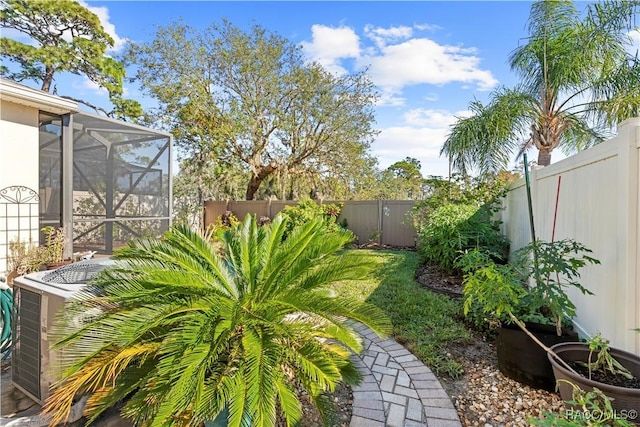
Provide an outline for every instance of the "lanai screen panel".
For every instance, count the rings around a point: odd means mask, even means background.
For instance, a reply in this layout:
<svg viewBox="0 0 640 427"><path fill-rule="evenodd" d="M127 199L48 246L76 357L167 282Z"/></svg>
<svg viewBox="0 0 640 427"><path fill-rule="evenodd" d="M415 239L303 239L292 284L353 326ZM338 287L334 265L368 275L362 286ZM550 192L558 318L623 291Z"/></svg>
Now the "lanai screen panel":
<svg viewBox="0 0 640 427"><path fill-rule="evenodd" d="M171 139L169 135L138 126L97 116L79 113L73 115L73 196L74 250L96 250L101 253L109 253L136 237L159 237L169 226L171 196L170 187Z"/></svg>

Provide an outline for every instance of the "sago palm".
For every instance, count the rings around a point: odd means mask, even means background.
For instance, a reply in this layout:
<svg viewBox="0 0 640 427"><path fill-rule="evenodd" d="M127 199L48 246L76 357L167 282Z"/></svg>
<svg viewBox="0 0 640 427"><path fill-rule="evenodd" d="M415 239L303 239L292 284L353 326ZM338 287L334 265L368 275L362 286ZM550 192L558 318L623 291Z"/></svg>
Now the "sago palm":
<svg viewBox="0 0 640 427"><path fill-rule="evenodd" d="M529 19L529 37L526 43L513 51L509 59L511 68L522 78L520 84L514 88L502 87L493 92L487 105L476 100L469 105L472 116L460 119L453 125L440 153L448 156L454 168L466 175L471 169L480 172L494 171L507 167L514 154L520 155L534 146L539 150L538 164L542 166L550 165L552 151L559 146L567 153L586 148L602 141L610 128L621 121L640 114L640 64L637 53L632 54L627 50L632 44L628 33L633 27L640 3L636 0L624 1L609 1L588 6L583 18L572 2L563 0L547 0L533 3Z"/></svg>
<svg viewBox="0 0 640 427"><path fill-rule="evenodd" d="M360 279L367 273L367 267L356 251L341 250L353 236L348 232L328 232L320 219L297 227L284 239L286 220L278 216L270 226L258 227L254 217L248 216L239 226L223 234L220 244L214 245L206 237L182 227L174 227L160 240L136 240L117 253L118 265L102 272L89 289L67 305L57 324L56 345L62 352L62 378L54 388L45 408L58 421L65 418L75 396L90 393L85 413L91 421L118 401L124 400L123 414L139 426L200 426L227 408L229 425L273 426L279 413L288 425L295 425L301 417L301 407L295 386L302 386L314 400L323 415L327 415L328 393L341 381L356 383L360 376L349 359L350 351L361 351L361 339L346 320L351 319L364 323L380 335L390 332L390 322L377 307L334 296L329 285L337 281Z"/></svg>

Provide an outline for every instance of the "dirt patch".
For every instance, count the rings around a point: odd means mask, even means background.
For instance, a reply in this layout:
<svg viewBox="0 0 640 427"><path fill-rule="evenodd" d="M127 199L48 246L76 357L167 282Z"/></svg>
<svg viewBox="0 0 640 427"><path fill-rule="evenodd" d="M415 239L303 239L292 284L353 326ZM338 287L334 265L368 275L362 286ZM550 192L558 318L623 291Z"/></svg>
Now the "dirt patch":
<svg viewBox="0 0 640 427"><path fill-rule="evenodd" d="M591 373L591 379L597 382L608 384L614 386L635 389L640 389L640 378L633 376L629 378L619 374L613 374L610 372L602 369L594 370L590 373L588 367L576 362L568 362L569 365L579 374L588 379Z"/></svg>
<svg viewBox="0 0 640 427"><path fill-rule="evenodd" d="M427 263L419 266L416 272L415 277L418 283L432 291L448 295L457 298L461 298L463 289L463 278L461 275L444 273L440 268L435 265Z"/></svg>

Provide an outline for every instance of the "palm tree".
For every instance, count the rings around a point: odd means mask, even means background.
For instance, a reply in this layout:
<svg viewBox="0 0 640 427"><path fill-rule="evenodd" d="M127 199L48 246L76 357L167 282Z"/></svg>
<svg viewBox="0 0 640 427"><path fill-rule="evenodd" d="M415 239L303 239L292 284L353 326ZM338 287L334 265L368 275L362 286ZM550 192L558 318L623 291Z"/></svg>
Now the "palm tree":
<svg viewBox="0 0 640 427"><path fill-rule="evenodd" d="M629 31L639 8L638 0L613 1L589 5L583 19L571 1L549 0L533 3L529 19L529 37L527 43L513 51L509 58L511 67L521 78L521 83L514 88L501 87L491 94L489 103L485 105L475 99L470 105L471 117L458 118L440 152L448 156L454 168L465 174L475 167L480 172L494 171L507 167L515 151L519 156L533 146L539 150L538 165L549 166L552 152L557 146L568 153L586 148L602 141L607 136L607 130L626 119L640 114L640 64L637 53L633 56L626 50L630 45Z"/></svg>
<svg viewBox="0 0 640 427"><path fill-rule="evenodd" d="M174 227L160 240L135 240L117 254L119 265L102 271L87 291L66 306L63 316L57 320L56 347L63 351L61 379L55 386L44 408L58 422L65 419L75 396L91 393L84 414L91 420L116 403L126 398L122 414L139 426L201 426L203 422L215 419L226 407L230 426L274 426L279 413L288 425L295 425L302 415L296 385L304 388L325 418L330 414L328 393L340 382L357 383L361 377L349 359L351 352L361 352L361 339L346 320L351 319L364 323L381 335L390 332L390 322L376 307L335 296L328 285L337 281L361 279L368 270L358 252L340 250L353 238L350 232L327 232L322 220L313 220L296 228L283 240L287 220L280 215L268 226L258 227L254 216L249 216L236 228L223 234L217 244L185 227Z"/></svg>

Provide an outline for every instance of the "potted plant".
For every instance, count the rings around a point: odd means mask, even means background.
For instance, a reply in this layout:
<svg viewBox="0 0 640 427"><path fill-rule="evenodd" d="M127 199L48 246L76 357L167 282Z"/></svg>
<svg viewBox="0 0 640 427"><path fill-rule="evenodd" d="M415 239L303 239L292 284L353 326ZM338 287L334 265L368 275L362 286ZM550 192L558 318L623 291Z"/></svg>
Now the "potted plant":
<svg viewBox="0 0 640 427"><path fill-rule="evenodd" d="M54 269L72 262L72 259L64 259L64 252L66 240L65 230L62 226L57 228L50 226L46 226L41 229L45 237L45 241L44 245L40 247L41 251L41 263L46 266L47 269Z"/></svg>
<svg viewBox="0 0 640 427"><path fill-rule="evenodd" d="M464 284L464 314L476 309L500 320L496 341L499 370L505 375L522 383L551 391L555 389L555 378L545 353L550 351L550 346L560 342L577 341L577 334L570 329L568 320L575 316L576 308L567 295L567 289L573 287L585 294L592 294L579 283L579 269L588 264L596 264L600 262L590 256L591 251L581 244L571 239L552 242L535 241L516 252L512 263L501 265L492 261L490 256L475 251L464 256L459 263L465 273Z"/></svg>
<svg viewBox="0 0 640 427"><path fill-rule="evenodd" d="M16 238L9 242L9 253L7 259L7 284L12 287L13 281L16 277L36 271L38 271L41 265L40 258L40 248L31 241L27 242Z"/></svg>
<svg viewBox="0 0 640 427"><path fill-rule="evenodd" d="M573 392L570 383L584 391L589 392L595 389L601 390L606 396L612 400L611 405L616 414L633 422L640 423L640 417L637 412L640 408L640 356L615 348L610 347L608 340L603 339L600 334L596 334L586 342L563 343L552 346L551 350L558 356L548 355L555 377L558 381L558 387L563 400L569 400Z"/></svg>

